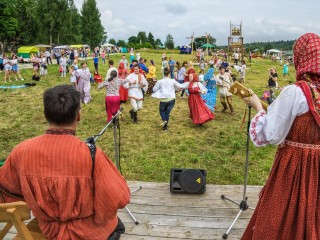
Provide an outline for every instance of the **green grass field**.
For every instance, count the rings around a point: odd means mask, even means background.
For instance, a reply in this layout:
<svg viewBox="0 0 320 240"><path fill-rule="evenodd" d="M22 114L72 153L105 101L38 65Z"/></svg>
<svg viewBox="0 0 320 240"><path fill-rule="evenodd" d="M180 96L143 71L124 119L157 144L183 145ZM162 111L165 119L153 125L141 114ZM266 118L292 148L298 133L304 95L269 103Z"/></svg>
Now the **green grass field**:
<svg viewBox="0 0 320 240"><path fill-rule="evenodd" d="M161 120L158 110L158 100L147 97L144 102L144 109L139 112L139 124L133 124L128 112L131 108L128 102L123 105L125 110L121 122L121 164L122 172L127 180L169 182L171 168L201 168L207 170L207 182L214 184L243 184L246 138L246 127L240 128L246 105L234 95L233 100L236 112L233 116L221 112L221 104L217 101L216 119L200 127L194 126L189 116L187 99L177 98L175 106L171 114L171 118L168 132L163 132L160 126ZM69 78L59 78L58 65L49 65L47 79L43 79L34 87L19 89L12 89L0 90L0 159L4 159L17 144L24 140L44 133L47 127L46 121L43 114L42 93L49 87L61 84L69 84ZM93 84L91 89L92 103L82 106L82 118L77 130L77 136L83 140L90 136L99 132L106 125L106 116L104 102L105 90L97 90L97 85ZM274 158L276 147L270 146L263 148L257 148L250 144L249 171L249 184L263 184L267 177ZM246 85L252 89L260 96L265 89L268 77L268 68L274 66L278 69L280 86L287 85L289 81L284 81L281 76L282 68L278 63L274 63L269 60L253 59L252 65L247 64ZM96 143L114 160L112 128L109 128ZM151 51L141 51L141 57L155 60L157 67L157 77L161 79L161 52ZM31 82L32 69L21 69L22 76L26 79L23 83ZM180 55L176 53L167 53L167 57L172 56L174 60L191 60L189 55ZM289 80L293 81L295 76L294 67L289 66ZM99 63L99 71L104 77L108 67ZM119 54L110 56L117 64L122 55ZM93 60L88 60L89 67L93 72ZM2 86L4 77L1 73L0 79ZM17 85L22 83L14 81L11 85Z"/></svg>

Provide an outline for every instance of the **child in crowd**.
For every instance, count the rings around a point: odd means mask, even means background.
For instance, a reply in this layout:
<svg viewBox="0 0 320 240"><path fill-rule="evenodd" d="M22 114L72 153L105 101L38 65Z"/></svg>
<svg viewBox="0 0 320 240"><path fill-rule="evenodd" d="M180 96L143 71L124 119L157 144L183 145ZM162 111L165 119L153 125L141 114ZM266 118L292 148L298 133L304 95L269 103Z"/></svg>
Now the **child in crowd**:
<svg viewBox="0 0 320 240"><path fill-rule="evenodd" d="M96 71L94 73L94 79L95 83L102 83L103 82L102 79L101 75Z"/></svg>
<svg viewBox="0 0 320 240"><path fill-rule="evenodd" d="M47 64L47 60L45 56L46 55L41 55L40 58L40 77L46 78L47 73L48 75Z"/></svg>
<svg viewBox="0 0 320 240"><path fill-rule="evenodd" d="M287 61L285 61L283 67L283 79L286 80L287 80L288 73L289 69L289 62Z"/></svg>
<svg viewBox="0 0 320 240"><path fill-rule="evenodd" d="M76 70L74 66L71 66L70 69L69 73L70 75L70 81L73 86L76 87L76 83L77 85L76 80L76 73L75 69Z"/></svg>

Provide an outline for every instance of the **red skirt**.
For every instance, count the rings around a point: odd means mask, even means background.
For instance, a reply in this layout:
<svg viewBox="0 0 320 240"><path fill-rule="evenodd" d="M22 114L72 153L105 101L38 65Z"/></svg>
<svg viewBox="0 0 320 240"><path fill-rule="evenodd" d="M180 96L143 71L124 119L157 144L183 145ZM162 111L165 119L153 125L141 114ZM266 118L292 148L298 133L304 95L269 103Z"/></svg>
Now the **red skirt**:
<svg viewBox="0 0 320 240"><path fill-rule="evenodd" d="M127 89L122 86L121 85L119 91L120 97L120 101L125 102L128 100L128 89Z"/></svg>
<svg viewBox="0 0 320 240"><path fill-rule="evenodd" d="M209 121L213 120L215 117L213 113L210 110L205 104L203 100L200 95L201 94L190 94L188 99L188 103L190 111L190 117L192 120L194 124L202 124Z"/></svg>
<svg viewBox="0 0 320 240"><path fill-rule="evenodd" d="M111 120L112 116L116 114L120 108L120 96L106 96L105 101L106 110L107 116L107 122L109 122Z"/></svg>

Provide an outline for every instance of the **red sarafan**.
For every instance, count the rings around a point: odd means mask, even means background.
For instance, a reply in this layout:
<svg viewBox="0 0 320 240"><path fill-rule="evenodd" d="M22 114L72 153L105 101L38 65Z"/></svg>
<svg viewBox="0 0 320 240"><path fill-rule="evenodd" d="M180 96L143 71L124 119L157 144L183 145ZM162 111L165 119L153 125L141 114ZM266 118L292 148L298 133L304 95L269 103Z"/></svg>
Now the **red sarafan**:
<svg viewBox="0 0 320 240"><path fill-rule="evenodd" d="M320 119L319 115L320 103L320 97L319 93L320 87L320 38L317 34L308 33L299 38L293 47L295 67L297 71L297 79L296 86L291 86L289 92L300 92L294 89L301 89L303 93L295 95L286 95L283 99L281 94L270 107L269 118L263 118L267 121L259 121L260 129L264 129L265 136L268 134L265 127L269 122L273 122L273 117L277 117L278 123L284 122L288 125L292 118L293 122L287 135L283 136L284 141L278 143L279 145L276 155L275 161L266 184L261 193L260 198L254 213L244 234L242 239L247 240L251 239L264 240L308 239L313 240L319 239L320 233L320 210L319 206L320 196L319 186L320 174ZM291 107L291 116L286 116L283 107ZM294 97L300 99L295 106L287 106L295 100ZM273 134L269 134L268 141L276 141L270 138ZM282 107L282 101L286 101L287 105ZM283 113L283 119L279 118L281 110ZM279 138L280 130L275 137L282 139L282 136ZM254 121L251 129L257 126ZM295 116L292 112L300 113ZM275 128L269 127L269 129L277 129Z"/></svg>

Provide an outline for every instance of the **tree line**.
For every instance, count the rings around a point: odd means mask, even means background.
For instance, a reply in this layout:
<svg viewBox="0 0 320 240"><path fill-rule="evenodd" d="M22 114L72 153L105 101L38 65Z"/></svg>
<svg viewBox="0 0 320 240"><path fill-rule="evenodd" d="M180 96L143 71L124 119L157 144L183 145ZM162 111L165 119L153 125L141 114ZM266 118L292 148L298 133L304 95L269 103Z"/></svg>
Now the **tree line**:
<svg viewBox="0 0 320 240"><path fill-rule="evenodd" d="M73 0L0 0L0 42L4 48L24 45L45 44L55 45L66 44L77 44L84 43L88 44L92 47L98 46L103 39L104 29L100 19L101 15L97 7L96 0L85 0L81 8L80 12L76 7Z"/></svg>
<svg viewBox="0 0 320 240"><path fill-rule="evenodd" d="M138 49L143 48L157 49L162 48L173 49L174 47L174 43L173 36L170 34L167 35L166 40L164 43L158 38L155 39L154 35L150 32L148 34L144 31L140 31L136 36L130 36L127 41L123 40L119 40L117 41L113 38L112 38L108 41L111 45L112 44L116 45L120 47L125 47Z"/></svg>
<svg viewBox="0 0 320 240"><path fill-rule="evenodd" d="M148 34L144 31L140 31L136 36L130 36L127 41L123 40L118 40L118 41L113 38L111 38L108 42L117 46L122 47L134 48L136 49L145 48L158 49L160 48L173 49L175 48L180 49L180 46L176 46L172 35L168 34L164 43L162 43L162 42L159 38L155 39L154 35L150 32ZM201 47L203 44L208 43L214 45L215 45L216 41L216 39L209 34L208 36L199 37L195 38L193 44L194 49Z"/></svg>
<svg viewBox="0 0 320 240"><path fill-rule="evenodd" d="M270 49L276 49L284 51L292 50L292 47L295 41L296 40L285 40L287 41L282 40L281 41L263 42L257 42L249 43L245 44L246 51L259 51L260 53L265 52Z"/></svg>

